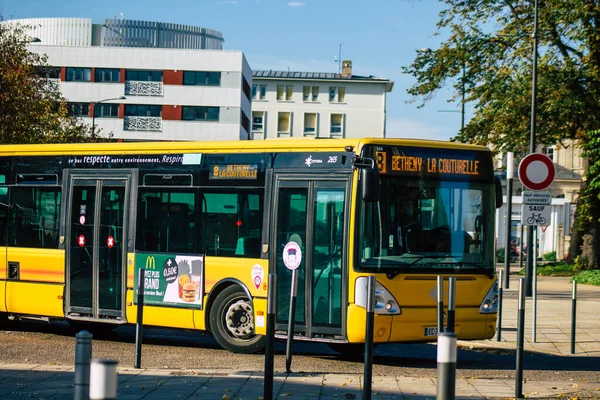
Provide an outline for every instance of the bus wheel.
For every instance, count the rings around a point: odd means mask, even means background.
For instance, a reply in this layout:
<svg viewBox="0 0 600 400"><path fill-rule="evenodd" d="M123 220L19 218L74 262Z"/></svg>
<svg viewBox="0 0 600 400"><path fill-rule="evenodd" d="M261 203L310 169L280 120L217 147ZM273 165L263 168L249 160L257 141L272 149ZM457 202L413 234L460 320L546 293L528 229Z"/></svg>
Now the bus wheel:
<svg viewBox="0 0 600 400"><path fill-rule="evenodd" d="M254 334L254 321L252 305L244 291L237 286L230 286L217 295L211 308L210 313L210 329L216 340L222 347L232 352L248 354L258 352L264 348L266 340L264 336Z"/></svg>

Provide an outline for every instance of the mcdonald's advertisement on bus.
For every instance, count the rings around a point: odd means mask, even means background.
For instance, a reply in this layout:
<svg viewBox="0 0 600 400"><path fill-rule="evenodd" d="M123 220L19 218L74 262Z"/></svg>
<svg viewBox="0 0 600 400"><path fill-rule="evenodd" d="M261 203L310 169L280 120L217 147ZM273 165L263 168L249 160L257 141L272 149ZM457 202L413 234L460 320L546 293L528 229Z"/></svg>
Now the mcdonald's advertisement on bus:
<svg viewBox="0 0 600 400"><path fill-rule="evenodd" d="M144 278L144 304L177 307L202 309L204 292L204 255L190 255L160 254L146 253L135 253L135 267L134 284L135 292L134 301L136 305L139 285L138 280L140 269L145 269Z"/></svg>

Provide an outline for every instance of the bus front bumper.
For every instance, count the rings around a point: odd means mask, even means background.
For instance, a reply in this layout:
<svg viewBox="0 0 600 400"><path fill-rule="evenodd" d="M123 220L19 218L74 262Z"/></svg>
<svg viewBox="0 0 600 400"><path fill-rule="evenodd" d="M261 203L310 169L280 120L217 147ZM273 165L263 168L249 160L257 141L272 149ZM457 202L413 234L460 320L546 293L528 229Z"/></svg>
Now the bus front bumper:
<svg viewBox="0 0 600 400"><path fill-rule="evenodd" d="M437 315L437 309L429 306L424 308L402 308L402 315L387 315L375 314L374 323L374 342L382 343L389 342L423 342L436 341ZM478 307L466 307L456 309L456 317L455 332L459 340L474 340L489 339L493 337L496 331L497 313L481 314ZM347 328L348 341L352 343L360 343L365 341L366 313L364 308L351 304L348 309Z"/></svg>

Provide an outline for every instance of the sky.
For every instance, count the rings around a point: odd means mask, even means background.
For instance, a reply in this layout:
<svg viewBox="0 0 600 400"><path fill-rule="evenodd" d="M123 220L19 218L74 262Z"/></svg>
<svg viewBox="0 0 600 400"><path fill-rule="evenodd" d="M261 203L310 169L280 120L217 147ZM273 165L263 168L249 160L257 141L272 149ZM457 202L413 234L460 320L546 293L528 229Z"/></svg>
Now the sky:
<svg viewBox="0 0 600 400"><path fill-rule="evenodd" d="M223 49L243 51L252 69L284 70L308 72L337 72L341 43L341 60L352 60L354 75L374 76L394 81L393 91L387 95L387 137L409 137L447 140L458 133L461 124L460 103L447 103L453 96L452 87L442 89L422 109L406 91L414 82L414 78L402 72L402 67L410 65L418 49L439 47L442 38L436 35L436 23L443 5L439 0L173 0L108 0L92 1L70 0L0 0L0 14L5 18L81 17L92 18L95 24L106 18L118 18L122 13L126 19L177 23L204 27L220 31L225 38ZM467 106L466 119L471 115Z"/></svg>

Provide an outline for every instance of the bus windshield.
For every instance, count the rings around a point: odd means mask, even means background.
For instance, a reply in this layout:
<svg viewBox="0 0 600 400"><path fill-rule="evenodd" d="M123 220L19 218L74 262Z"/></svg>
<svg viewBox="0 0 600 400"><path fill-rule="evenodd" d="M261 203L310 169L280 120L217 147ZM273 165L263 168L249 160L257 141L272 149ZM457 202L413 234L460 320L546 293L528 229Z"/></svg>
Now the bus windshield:
<svg viewBox="0 0 600 400"><path fill-rule="evenodd" d="M483 182L423 179L413 179L392 175L382 175L379 202L361 202L359 211L360 221L358 231L359 261L358 270L399 273L407 271L456 270L472 273L474 269L491 271L494 267L493 249L494 221L493 186Z"/></svg>

